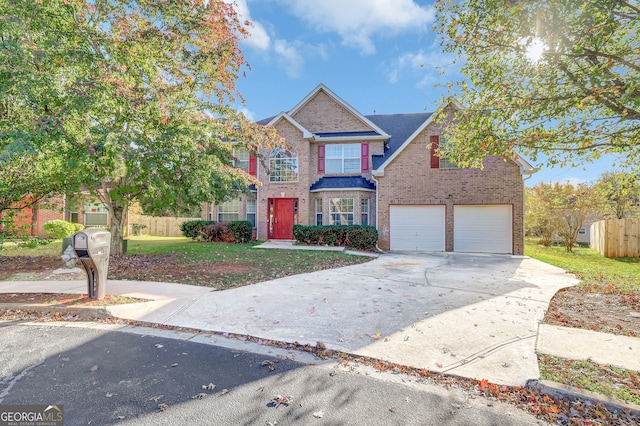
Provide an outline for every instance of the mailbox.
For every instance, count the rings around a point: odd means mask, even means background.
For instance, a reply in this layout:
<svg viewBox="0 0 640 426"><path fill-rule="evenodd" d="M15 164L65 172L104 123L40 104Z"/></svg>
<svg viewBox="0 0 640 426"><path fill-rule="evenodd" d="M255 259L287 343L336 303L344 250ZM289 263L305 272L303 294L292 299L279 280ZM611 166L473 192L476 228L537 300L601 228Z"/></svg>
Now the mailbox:
<svg viewBox="0 0 640 426"><path fill-rule="evenodd" d="M105 296L109 259L111 234L107 231L99 229L85 229L74 234L72 242L75 253L87 274L88 286L88 296L92 299L101 299Z"/></svg>

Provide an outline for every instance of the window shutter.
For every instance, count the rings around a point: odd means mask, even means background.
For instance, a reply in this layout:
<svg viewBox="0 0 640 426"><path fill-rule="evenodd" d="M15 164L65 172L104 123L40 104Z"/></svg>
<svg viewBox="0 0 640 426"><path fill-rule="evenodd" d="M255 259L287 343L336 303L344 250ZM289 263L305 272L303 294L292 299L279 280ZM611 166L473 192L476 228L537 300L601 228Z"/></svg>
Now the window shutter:
<svg viewBox="0 0 640 426"><path fill-rule="evenodd" d="M439 168L440 164L440 159L436 154L436 150L438 149L439 143L439 136L437 135L431 135L430 138L431 147L430 152L430 158L431 168Z"/></svg>
<svg viewBox="0 0 640 426"><path fill-rule="evenodd" d="M364 173L369 171L369 142L365 142L361 144L361 172Z"/></svg>
<svg viewBox="0 0 640 426"><path fill-rule="evenodd" d="M323 144L319 144L318 147L318 173L325 173L325 145Z"/></svg>
<svg viewBox="0 0 640 426"><path fill-rule="evenodd" d="M249 174L252 176L256 176L257 174L257 160L256 156L252 155L250 155L249 158Z"/></svg>

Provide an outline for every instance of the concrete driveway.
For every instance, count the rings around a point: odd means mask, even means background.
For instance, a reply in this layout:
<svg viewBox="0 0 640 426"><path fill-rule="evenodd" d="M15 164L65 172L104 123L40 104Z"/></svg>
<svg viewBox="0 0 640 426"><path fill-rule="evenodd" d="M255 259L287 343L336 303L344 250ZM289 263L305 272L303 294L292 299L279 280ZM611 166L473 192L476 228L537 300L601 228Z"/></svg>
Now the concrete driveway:
<svg viewBox="0 0 640 426"><path fill-rule="evenodd" d="M368 263L288 277L221 292L207 292L182 303L170 303L174 310L160 309L150 312L139 319L172 325L248 335L266 339L315 344L319 341L330 348L412 366L477 378L485 378L495 383L521 385L527 380L539 377L535 352L537 326L557 289L576 284L577 280L560 269L529 258L499 255L478 255L454 253L394 253L383 255Z"/></svg>

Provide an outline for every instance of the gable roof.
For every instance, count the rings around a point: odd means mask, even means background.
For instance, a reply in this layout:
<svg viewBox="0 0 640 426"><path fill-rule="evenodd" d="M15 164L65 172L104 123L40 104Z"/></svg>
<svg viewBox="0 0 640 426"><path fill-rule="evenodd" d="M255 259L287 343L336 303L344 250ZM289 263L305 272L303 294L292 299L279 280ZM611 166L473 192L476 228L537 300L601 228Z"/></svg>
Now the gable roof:
<svg viewBox="0 0 640 426"><path fill-rule="evenodd" d="M414 132L419 127L428 119L431 117L432 113L411 113L407 114L395 114L373 115L368 115L367 118L385 130L390 136L385 148L383 155L372 155L373 170L378 169L381 165L385 163L388 158L393 155Z"/></svg>
<svg viewBox="0 0 640 426"><path fill-rule="evenodd" d="M323 84L321 83L308 94L296 105L292 109L288 111L289 116L293 116L321 91L322 91L335 101L346 109L365 124L370 127L380 136L384 138L389 138L388 134L365 116L358 111Z"/></svg>
<svg viewBox="0 0 640 426"><path fill-rule="evenodd" d="M283 119L290 122L291 124L303 133L303 138L308 139L313 137L313 134L310 132L294 119L286 112L281 112L281 113L271 118L268 122L262 125L274 126L279 121ZM266 119L261 121L266 121ZM261 122L257 123L262 124Z"/></svg>
<svg viewBox="0 0 640 426"><path fill-rule="evenodd" d="M373 169L373 175L384 175L384 169L391 161L403 151L405 147L409 144L444 110L450 106L457 109L462 109L455 101L451 101L442 106L434 113L399 114L391 115L372 115L367 117L371 120L376 121L393 135L385 149L384 155L372 155ZM516 155L512 160L520 166L520 173L523 175L531 175L537 171L533 166L520 156Z"/></svg>

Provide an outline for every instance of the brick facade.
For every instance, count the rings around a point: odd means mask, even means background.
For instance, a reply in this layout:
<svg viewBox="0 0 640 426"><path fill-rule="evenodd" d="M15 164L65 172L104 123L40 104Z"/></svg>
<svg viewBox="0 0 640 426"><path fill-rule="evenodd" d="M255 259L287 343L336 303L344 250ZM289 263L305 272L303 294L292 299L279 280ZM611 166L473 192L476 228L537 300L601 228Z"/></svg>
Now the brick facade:
<svg viewBox="0 0 640 426"><path fill-rule="evenodd" d="M297 211L294 222L306 225L316 225L316 200L322 200L322 225L330 224L330 200L336 198L349 198L354 200L354 224L360 224L362 219L361 207L363 198L369 200L368 223L378 227L380 248L389 250L389 210L391 205L444 205L446 213L446 235L445 250L455 250L453 236L453 205L512 205L513 254L523 254L524 248L524 188L521 165L514 161L491 157L484 160L484 169L460 169L430 168L430 135L440 135L441 130L437 124L430 124L417 136L401 148L395 147L395 157L391 160L384 158L383 169L374 170L373 156L390 155L389 136L321 84L288 114L281 115L268 124L273 125L289 147L296 151L298 159L298 180L294 182L269 182L268 170L260 163L258 167L257 178L262 184L257 190L257 238L263 240L269 238L269 199L284 198L296 200ZM358 173L326 174L318 171L318 144L327 146L335 143L368 143L369 151L367 172ZM357 188L311 190L312 185L326 177L349 176L361 176L377 185L376 190ZM202 218L216 220L216 205L208 204L203 207ZM349 137L348 132L375 132L377 137ZM241 203L239 219L245 219L245 198ZM269 151L262 150L266 165L269 165ZM326 134L339 132L345 133L329 139Z"/></svg>

